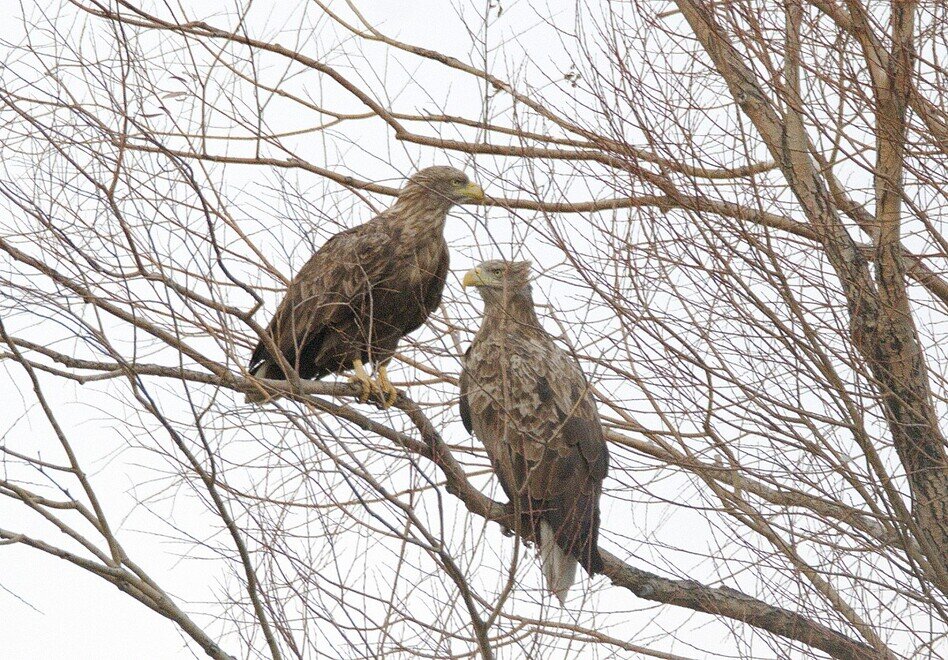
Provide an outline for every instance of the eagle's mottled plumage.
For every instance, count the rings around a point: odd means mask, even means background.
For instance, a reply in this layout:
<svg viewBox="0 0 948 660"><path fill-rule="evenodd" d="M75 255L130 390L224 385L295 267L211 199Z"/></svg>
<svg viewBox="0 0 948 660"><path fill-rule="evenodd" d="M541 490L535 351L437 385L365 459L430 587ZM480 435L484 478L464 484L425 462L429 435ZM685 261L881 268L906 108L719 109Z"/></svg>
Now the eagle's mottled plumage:
<svg viewBox="0 0 948 660"><path fill-rule="evenodd" d="M304 379L315 379L354 368L367 396L371 385L361 365L371 361L380 367L378 385L388 405L394 400L394 392L383 370L401 338L421 326L440 301L448 269L449 253L442 233L447 213L458 202L483 200L483 191L462 172L451 167L430 167L414 174L401 191L394 205L368 222L335 234L315 253L294 278L266 331L287 362ZM286 379L280 364L271 354L266 342L261 341L254 351L248 368L256 377ZM262 400L254 395L249 400Z"/></svg>
<svg viewBox="0 0 948 660"><path fill-rule="evenodd" d="M488 261L466 274L463 284L477 287L486 304L482 324L466 354L460 381L460 406L463 423L484 444L498 478L513 506L537 539L547 586L562 602L574 579L577 560L591 575L604 569L597 545L599 521L599 498L608 467L608 454L598 413L585 376L574 358L556 345L537 319L531 295L529 262Z"/></svg>

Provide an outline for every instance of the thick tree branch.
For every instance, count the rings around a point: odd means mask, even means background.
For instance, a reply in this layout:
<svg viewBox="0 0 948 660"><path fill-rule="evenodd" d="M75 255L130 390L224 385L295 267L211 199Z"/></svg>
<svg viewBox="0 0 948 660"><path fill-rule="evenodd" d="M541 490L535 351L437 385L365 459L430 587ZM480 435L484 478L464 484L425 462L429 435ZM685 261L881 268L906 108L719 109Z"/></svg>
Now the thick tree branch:
<svg viewBox="0 0 948 660"><path fill-rule="evenodd" d="M743 622L767 632L798 641L837 658L848 660L864 660L868 658L889 658L888 654L857 641L799 614L769 604L728 587L709 587L696 582L663 578L635 567L608 552L604 552L605 574L616 585L627 589L641 598ZM468 481L465 471L445 443L441 435L414 401L400 393L395 405L407 415L421 435L421 442L377 422L351 408L333 406L331 412L369 432L382 436L408 451L431 460L445 475L447 492L459 498L470 512L501 525L508 532L519 531L525 540L532 541L502 503L490 499ZM291 388L281 381L266 380L268 388L277 391L285 391L289 397L302 396L302 401L324 410L326 405L311 395L358 396L361 390L355 385L338 383L304 382L298 395L294 395ZM248 392L249 382L235 379L225 385Z"/></svg>

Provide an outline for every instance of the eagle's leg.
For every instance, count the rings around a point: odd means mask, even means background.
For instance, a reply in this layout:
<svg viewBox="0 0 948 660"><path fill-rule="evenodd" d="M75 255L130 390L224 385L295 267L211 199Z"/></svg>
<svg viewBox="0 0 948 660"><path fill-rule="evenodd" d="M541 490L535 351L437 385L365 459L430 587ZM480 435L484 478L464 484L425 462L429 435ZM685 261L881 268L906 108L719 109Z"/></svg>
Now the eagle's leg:
<svg viewBox="0 0 948 660"><path fill-rule="evenodd" d="M361 388L361 392L359 398L360 403L364 403L368 401L373 389L373 384L369 375L365 369L362 361L356 358L353 362L354 375L349 377L349 382L358 384Z"/></svg>
<svg viewBox="0 0 948 660"><path fill-rule="evenodd" d="M377 372L376 385L380 393L382 408L386 409L395 403L398 395L398 390L393 386L388 377L387 372L387 361L378 367Z"/></svg>

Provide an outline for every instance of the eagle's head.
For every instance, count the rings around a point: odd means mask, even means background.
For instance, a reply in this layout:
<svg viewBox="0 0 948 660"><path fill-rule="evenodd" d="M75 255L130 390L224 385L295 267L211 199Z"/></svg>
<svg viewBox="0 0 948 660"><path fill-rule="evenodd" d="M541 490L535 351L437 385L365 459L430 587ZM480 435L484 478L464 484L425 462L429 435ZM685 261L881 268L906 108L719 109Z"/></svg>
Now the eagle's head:
<svg viewBox="0 0 948 660"><path fill-rule="evenodd" d="M450 205L468 202L484 202L484 191L480 186L472 182L463 171L447 166L433 166L421 170L412 175L401 192L400 196L409 196L422 195L434 197Z"/></svg>
<svg viewBox="0 0 948 660"><path fill-rule="evenodd" d="M482 294L487 290L506 291L514 294L530 287L532 262L522 261L489 260L468 271L463 278L462 286L466 287L471 286L477 287Z"/></svg>

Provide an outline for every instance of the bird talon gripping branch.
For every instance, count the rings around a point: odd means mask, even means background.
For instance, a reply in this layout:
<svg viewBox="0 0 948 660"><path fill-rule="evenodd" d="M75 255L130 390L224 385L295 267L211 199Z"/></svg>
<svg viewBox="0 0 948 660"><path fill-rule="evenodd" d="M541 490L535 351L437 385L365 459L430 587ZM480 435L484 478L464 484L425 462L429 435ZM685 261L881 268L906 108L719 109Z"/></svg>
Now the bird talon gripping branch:
<svg viewBox="0 0 948 660"><path fill-rule="evenodd" d="M399 392L390 381L387 374L387 365L384 364L379 366L375 384L382 409L386 409L392 406L397 399Z"/></svg>
<svg viewBox="0 0 948 660"><path fill-rule="evenodd" d="M361 391L358 398L360 403L366 403L370 398L374 389L372 381L365 369L361 360L353 360L353 366L354 374L348 378L349 382L361 386Z"/></svg>

